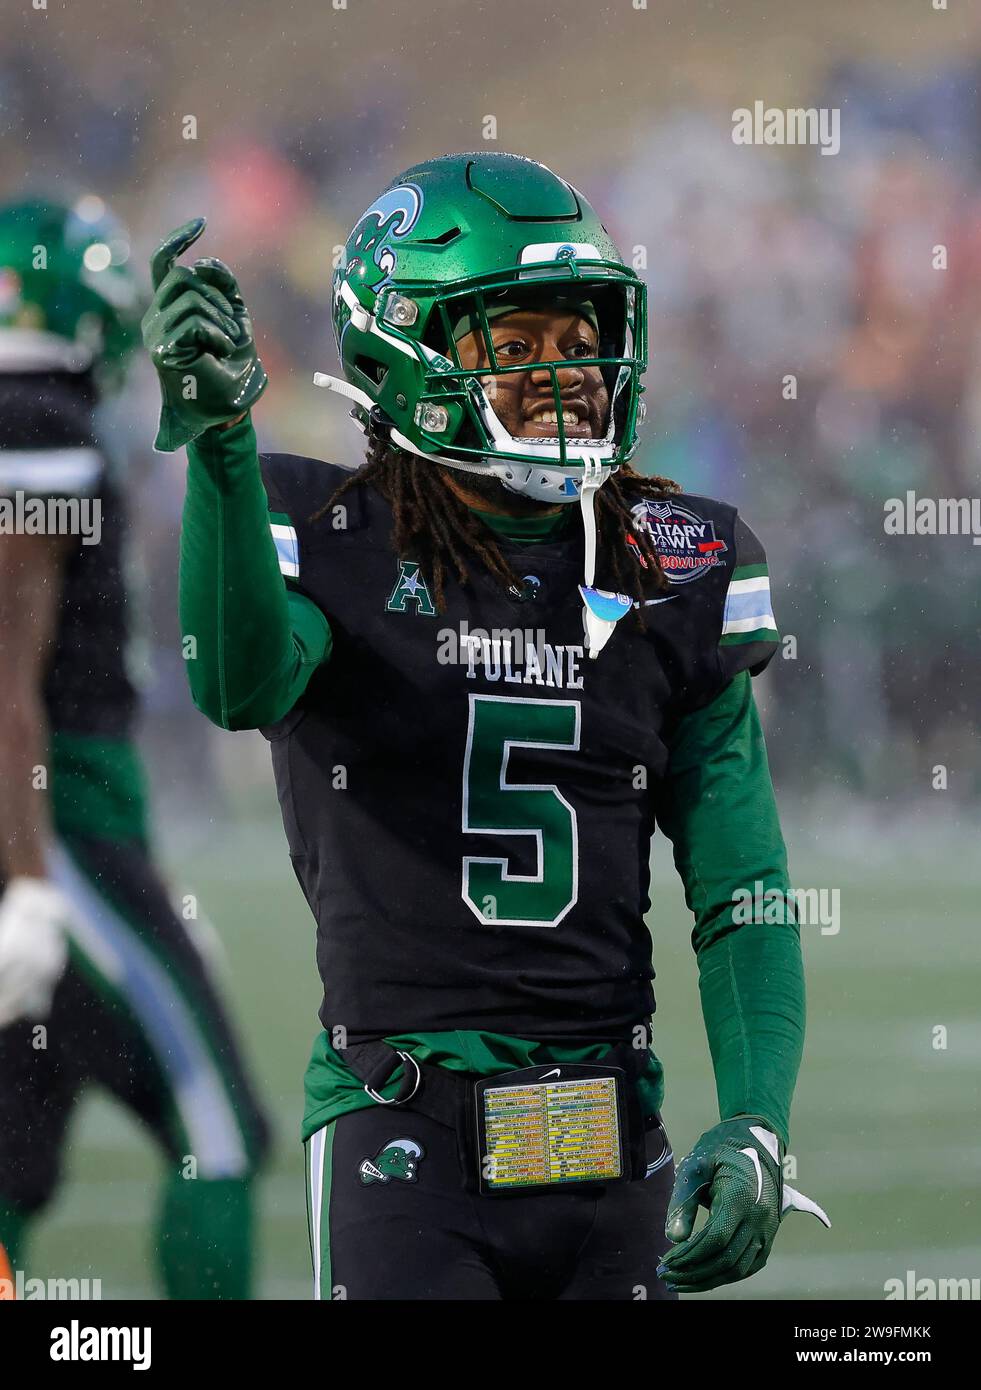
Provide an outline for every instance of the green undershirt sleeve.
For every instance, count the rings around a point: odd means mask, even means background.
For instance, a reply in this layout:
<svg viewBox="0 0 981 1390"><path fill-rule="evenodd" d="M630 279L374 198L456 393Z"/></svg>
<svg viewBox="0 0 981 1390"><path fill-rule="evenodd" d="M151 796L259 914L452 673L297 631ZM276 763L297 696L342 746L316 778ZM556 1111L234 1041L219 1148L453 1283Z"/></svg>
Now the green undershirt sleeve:
<svg viewBox="0 0 981 1390"><path fill-rule="evenodd" d="M788 1139L790 1108L802 1052L805 1017L804 985L799 930L792 911L761 913L753 904L790 901L786 855L770 778L763 736L748 673L742 671L710 705L682 719L671 742L670 764L658 802L657 821L673 843L674 857L695 922L692 940L697 957L701 1003L714 1069L721 1119L747 1113L765 1118L786 1145ZM782 916L782 924L766 924L771 916Z"/></svg>
<svg viewBox="0 0 981 1390"><path fill-rule="evenodd" d="M180 545L179 604L182 636L191 691L196 706L220 727L237 730L273 724L287 714L302 694L316 668L329 659L332 638L327 618L310 598L286 588L269 524L269 504L261 475L254 429L248 417L228 430L210 429L188 446L188 473Z"/></svg>

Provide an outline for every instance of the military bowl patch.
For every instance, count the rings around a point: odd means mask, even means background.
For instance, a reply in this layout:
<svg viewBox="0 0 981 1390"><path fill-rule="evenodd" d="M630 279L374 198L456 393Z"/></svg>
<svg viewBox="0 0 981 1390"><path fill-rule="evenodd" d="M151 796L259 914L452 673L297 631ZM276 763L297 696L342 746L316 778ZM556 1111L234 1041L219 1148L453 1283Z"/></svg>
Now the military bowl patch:
<svg viewBox="0 0 981 1390"><path fill-rule="evenodd" d="M660 501L647 499L630 508L636 528L647 532L658 555L665 575L670 582L675 584L691 582L717 566L729 547L716 534L714 521L703 519L688 508L670 500Z"/></svg>
<svg viewBox="0 0 981 1390"><path fill-rule="evenodd" d="M374 1160L365 1157L361 1162L358 1171L363 1185L378 1182L385 1184L394 1179L409 1182L417 1181L418 1161L425 1156L423 1147L414 1140L401 1138L388 1142Z"/></svg>

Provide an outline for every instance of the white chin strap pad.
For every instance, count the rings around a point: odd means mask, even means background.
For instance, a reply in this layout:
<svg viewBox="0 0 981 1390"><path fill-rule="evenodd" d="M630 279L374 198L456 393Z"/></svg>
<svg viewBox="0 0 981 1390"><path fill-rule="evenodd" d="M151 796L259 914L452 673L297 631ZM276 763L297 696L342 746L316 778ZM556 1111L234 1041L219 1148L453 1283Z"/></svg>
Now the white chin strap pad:
<svg viewBox="0 0 981 1390"><path fill-rule="evenodd" d="M583 616L586 646L590 657L595 659L611 637L618 621L630 611L632 604L628 597L595 588L597 537L595 510L595 496L610 474L609 468L605 468L598 458L586 458L580 490L580 501L584 528L585 548L584 583L579 589L584 603Z"/></svg>

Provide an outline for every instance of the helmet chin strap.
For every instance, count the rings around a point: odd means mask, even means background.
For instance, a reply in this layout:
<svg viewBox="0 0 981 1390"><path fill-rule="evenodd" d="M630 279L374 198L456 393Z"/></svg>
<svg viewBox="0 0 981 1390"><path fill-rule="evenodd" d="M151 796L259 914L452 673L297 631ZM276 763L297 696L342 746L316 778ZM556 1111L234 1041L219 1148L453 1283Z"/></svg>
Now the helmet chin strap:
<svg viewBox="0 0 981 1390"><path fill-rule="evenodd" d="M602 467L598 460L590 458L585 461L583 477L580 490L580 503L583 519L585 546L584 582L587 587L592 587L595 579L597 540L597 533L595 513L595 498L599 488L605 480Z"/></svg>
<svg viewBox="0 0 981 1390"><path fill-rule="evenodd" d="M584 605L583 617L586 645L590 658L595 659L611 637L618 621L630 611L632 604L628 596L606 592L595 587L595 577L597 546L597 531L595 511L596 494L609 475L610 470L604 467L598 458L592 457L585 460L580 492L580 503L583 520L585 547L584 584L579 587Z"/></svg>
<svg viewBox="0 0 981 1390"><path fill-rule="evenodd" d="M369 411L373 408L374 403L369 395L365 392L343 379L316 371L313 375L313 385L331 391L353 401Z"/></svg>
<svg viewBox="0 0 981 1390"><path fill-rule="evenodd" d="M484 464L469 464L447 458L439 454L426 452L422 450L393 426L390 432L391 441L405 451L434 463L438 463L459 471L486 476L489 470ZM376 404L367 393L343 379L319 372L313 374L314 385L349 399L369 414ZM367 433L367 427L352 411L351 416L361 433Z"/></svg>

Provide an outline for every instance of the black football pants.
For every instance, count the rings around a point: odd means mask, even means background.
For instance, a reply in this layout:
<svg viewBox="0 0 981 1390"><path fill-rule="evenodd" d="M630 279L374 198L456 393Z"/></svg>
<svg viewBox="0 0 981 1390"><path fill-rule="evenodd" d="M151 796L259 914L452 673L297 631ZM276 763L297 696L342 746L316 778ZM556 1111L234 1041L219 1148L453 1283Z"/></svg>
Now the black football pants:
<svg viewBox="0 0 981 1390"><path fill-rule="evenodd" d="M466 1189L456 1131L410 1109L375 1106L343 1115L314 1134L306 1143L307 1199L316 1298L372 1300L636 1300L673 1298L655 1272L667 1244L664 1227L674 1173L669 1142L660 1125L647 1132L647 1178L588 1190L501 1196L482 1196Z"/></svg>

